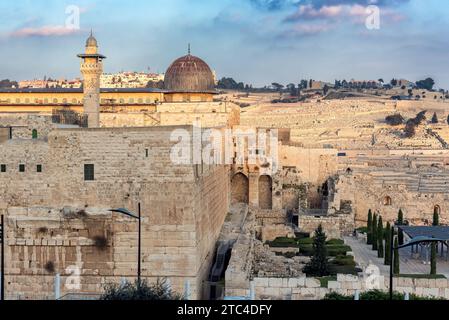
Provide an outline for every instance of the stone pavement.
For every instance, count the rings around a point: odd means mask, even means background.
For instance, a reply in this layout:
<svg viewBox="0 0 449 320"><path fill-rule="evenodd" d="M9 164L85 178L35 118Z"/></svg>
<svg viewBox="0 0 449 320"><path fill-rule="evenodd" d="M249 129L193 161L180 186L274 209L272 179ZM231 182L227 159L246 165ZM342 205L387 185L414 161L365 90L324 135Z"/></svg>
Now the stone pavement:
<svg viewBox="0 0 449 320"><path fill-rule="evenodd" d="M384 266L384 259L378 258L377 255L377 251L371 250L371 246L366 244L364 240L360 240L354 237L345 237L344 240L347 245L351 246L356 261L360 267L365 268L371 263L378 266L382 275L389 276L389 266ZM421 259L412 259L410 248L405 248L400 250L400 274L428 274L430 271L430 265L425 265ZM437 273L442 274L449 278L449 262L444 258L438 257L437 262Z"/></svg>

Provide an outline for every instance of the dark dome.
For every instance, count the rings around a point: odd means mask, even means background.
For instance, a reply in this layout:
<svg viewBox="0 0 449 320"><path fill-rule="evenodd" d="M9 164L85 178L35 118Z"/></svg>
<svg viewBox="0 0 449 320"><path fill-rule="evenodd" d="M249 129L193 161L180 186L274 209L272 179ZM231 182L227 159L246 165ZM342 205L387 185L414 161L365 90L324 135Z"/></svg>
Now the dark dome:
<svg viewBox="0 0 449 320"><path fill-rule="evenodd" d="M215 83L213 74L206 62L199 58L189 54L174 61L167 70L165 74L164 86L166 90L177 92L210 92L215 90Z"/></svg>

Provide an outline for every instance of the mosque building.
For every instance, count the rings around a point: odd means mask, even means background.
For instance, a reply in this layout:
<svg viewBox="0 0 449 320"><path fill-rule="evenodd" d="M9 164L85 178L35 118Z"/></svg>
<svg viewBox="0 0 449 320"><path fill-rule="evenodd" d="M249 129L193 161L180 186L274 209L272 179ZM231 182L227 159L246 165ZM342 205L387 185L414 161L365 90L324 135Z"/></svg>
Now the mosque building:
<svg viewBox="0 0 449 320"><path fill-rule="evenodd" d="M98 53L98 43L95 37L91 34L86 42L85 52L77 56L82 59L81 67L84 83L83 88L42 88L36 89L24 88L20 89L12 88L0 88L0 112L49 113L56 109L61 109L90 114L91 118L95 116L92 112L93 105L98 104L100 112L121 110L125 112L148 111L154 111L154 106L166 102L172 103L205 102L212 102L216 93L214 75L207 63L198 57L191 55L189 46L188 54L176 60L170 65L165 74L165 84L164 89L148 88L101 88L99 79L103 71L103 61L106 57ZM92 121L98 125L99 119Z"/></svg>

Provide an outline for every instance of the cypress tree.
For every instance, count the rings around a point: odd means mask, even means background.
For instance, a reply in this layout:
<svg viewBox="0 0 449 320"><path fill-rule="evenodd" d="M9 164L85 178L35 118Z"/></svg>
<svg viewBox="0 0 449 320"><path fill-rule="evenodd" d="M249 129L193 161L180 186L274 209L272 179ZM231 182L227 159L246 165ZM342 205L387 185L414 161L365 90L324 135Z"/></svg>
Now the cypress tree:
<svg viewBox="0 0 449 320"><path fill-rule="evenodd" d="M432 275L436 275L437 273L436 253L436 248L437 244L434 242L432 242L431 247L431 269L430 274Z"/></svg>
<svg viewBox="0 0 449 320"><path fill-rule="evenodd" d="M438 117L436 113L436 111L433 115L432 120L431 118L431 123L436 124L440 121L438 121Z"/></svg>
<svg viewBox="0 0 449 320"><path fill-rule="evenodd" d="M399 229L398 232L398 239L399 245L403 245L404 243L404 237L402 229Z"/></svg>
<svg viewBox="0 0 449 320"><path fill-rule="evenodd" d="M305 266L304 271L307 275L321 277L329 275L329 271L328 258L326 244L326 235L323 231L321 223L315 231L315 234L313 246L313 255L310 262Z"/></svg>
<svg viewBox="0 0 449 320"><path fill-rule="evenodd" d="M383 217L379 216L377 232L378 232L377 241L378 239L378 256L379 258L383 258L384 256L384 242L383 244L384 236L384 231L382 218Z"/></svg>
<svg viewBox="0 0 449 320"><path fill-rule="evenodd" d="M433 220L433 224L431 225L435 226L439 226L439 215L437 211L437 208L434 209Z"/></svg>
<svg viewBox="0 0 449 320"><path fill-rule="evenodd" d="M378 236L377 229L377 214L374 214L373 218L372 229L372 250L377 250L378 241L377 240L377 234Z"/></svg>
<svg viewBox="0 0 449 320"><path fill-rule="evenodd" d="M368 214L367 231L367 243L368 245L372 244L372 220L373 218L371 209L370 208Z"/></svg>
<svg viewBox="0 0 449 320"><path fill-rule="evenodd" d="M385 236L385 255L384 264L386 265L390 265L391 263L391 226L389 222L387 222Z"/></svg>
<svg viewBox="0 0 449 320"><path fill-rule="evenodd" d="M399 209L398 216L397 224L399 225L403 225L404 221L402 209Z"/></svg>
<svg viewBox="0 0 449 320"><path fill-rule="evenodd" d="M402 209L400 209L398 213L398 225L400 226L404 224L404 219ZM399 245L403 245L404 243L404 237L403 232L400 228L398 231L398 237Z"/></svg>
<svg viewBox="0 0 449 320"><path fill-rule="evenodd" d="M400 271L399 253L399 251L397 248L399 244L398 243L398 238L395 238L394 245L395 250L394 248L393 263L393 272L395 275L399 275Z"/></svg>

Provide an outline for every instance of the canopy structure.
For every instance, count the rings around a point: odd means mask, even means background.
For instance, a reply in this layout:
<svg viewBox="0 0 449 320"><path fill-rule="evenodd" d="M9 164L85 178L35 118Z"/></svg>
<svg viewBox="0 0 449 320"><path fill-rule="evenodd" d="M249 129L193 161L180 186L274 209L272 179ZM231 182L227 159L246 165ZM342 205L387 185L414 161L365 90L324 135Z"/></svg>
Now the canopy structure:
<svg viewBox="0 0 449 320"><path fill-rule="evenodd" d="M438 250L442 257L446 256L446 261L449 260L449 226L399 226L398 228L403 231L404 234L408 240L405 244L398 247L402 248L407 247L411 247L412 257L417 258L424 257L425 261L429 262L430 254L430 247L431 243L437 243L437 245L441 244L441 250ZM444 248L444 247L446 247L446 254Z"/></svg>
<svg viewBox="0 0 449 320"><path fill-rule="evenodd" d="M400 229L412 239L419 237L437 238L441 241L449 241L449 226L399 226Z"/></svg>

